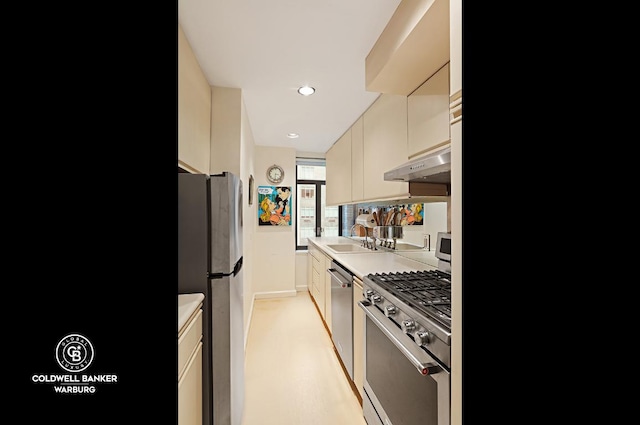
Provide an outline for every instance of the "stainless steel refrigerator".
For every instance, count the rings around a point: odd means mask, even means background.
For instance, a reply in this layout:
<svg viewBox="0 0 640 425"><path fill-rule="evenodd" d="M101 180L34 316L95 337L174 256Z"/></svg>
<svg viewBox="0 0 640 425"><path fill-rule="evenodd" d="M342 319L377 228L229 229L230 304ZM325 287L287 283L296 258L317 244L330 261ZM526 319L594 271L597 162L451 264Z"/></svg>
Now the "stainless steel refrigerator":
<svg viewBox="0 0 640 425"><path fill-rule="evenodd" d="M204 293L203 309L203 425L241 425L244 400L244 351L242 249L242 183L238 176L225 172L217 175L178 173L178 293Z"/></svg>

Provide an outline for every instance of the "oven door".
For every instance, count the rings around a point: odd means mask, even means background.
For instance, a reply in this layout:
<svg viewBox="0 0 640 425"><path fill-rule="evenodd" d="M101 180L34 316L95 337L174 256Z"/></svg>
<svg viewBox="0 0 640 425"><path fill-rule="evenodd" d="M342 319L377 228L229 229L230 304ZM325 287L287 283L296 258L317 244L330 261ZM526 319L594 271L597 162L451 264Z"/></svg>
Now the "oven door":
<svg viewBox="0 0 640 425"><path fill-rule="evenodd" d="M358 303L366 314L365 327L365 354L363 412L368 425L450 425L450 373L440 366L426 351L421 348L393 322L389 319L376 307L365 300Z"/></svg>

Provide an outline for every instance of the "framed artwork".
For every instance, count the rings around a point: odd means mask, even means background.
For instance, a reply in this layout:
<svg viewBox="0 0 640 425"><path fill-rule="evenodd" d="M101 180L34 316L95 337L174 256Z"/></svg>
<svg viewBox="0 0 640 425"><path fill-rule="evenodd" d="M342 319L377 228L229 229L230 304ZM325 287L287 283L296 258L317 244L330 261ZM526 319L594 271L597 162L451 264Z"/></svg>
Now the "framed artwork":
<svg viewBox="0 0 640 425"><path fill-rule="evenodd" d="M291 226L292 196L291 186L258 186L258 226Z"/></svg>
<svg viewBox="0 0 640 425"><path fill-rule="evenodd" d="M419 225L423 224L424 213L423 208L423 204L409 204L401 210L402 214L401 225Z"/></svg>
<svg viewBox="0 0 640 425"><path fill-rule="evenodd" d="M248 203L249 205L253 205L254 191L254 179L252 175L250 175L249 180L249 190Z"/></svg>

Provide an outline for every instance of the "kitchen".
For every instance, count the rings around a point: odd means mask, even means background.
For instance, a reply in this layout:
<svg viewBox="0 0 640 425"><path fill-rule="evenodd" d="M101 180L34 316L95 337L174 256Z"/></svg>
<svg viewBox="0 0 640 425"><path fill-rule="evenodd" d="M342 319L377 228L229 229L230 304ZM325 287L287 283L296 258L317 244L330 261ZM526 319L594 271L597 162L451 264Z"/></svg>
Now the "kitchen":
<svg viewBox="0 0 640 425"><path fill-rule="evenodd" d="M452 232L451 257L461 259L461 109L461 2L398 2L406 13L413 11L417 18L412 20L401 14L393 15L412 24L408 36L400 34L401 24L386 26L388 32L381 34L402 41L396 51L384 51L385 43L376 44L367 58L378 59L378 63L362 64L363 71L370 74L371 92L381 93L374 103L362 109L360 116L348 124L330 148L323 152L298 152L295 148L257 144L253 138L242 89L212 85L207 82L198 59L182 28L178 27L178 58L179 80L178 103L178 166L180 173L217 174L225 171L238 175L243 183L244 198L255 195L256 187L268 184L266 170L275 163L285 172L281 184L295 186L296 158L301 154L326 159L327 205L380 204L399 204L411 199L428 204L435 199L446 198L446 231ZM308 253L295 250L294 235L290 228L282 226L267 231L254 225L258 204L247 205L245 198L243 217L243 262L242 301L244 344L249 333L254 300L296 296L297 292L308 291ZM407 138L407 124L412 118L408 95L436 74L449 75L446 111L450 123L448 143L451 147L451 172L450 195L440 192L440 185L419 188L412 182L384 181L384 173L412 159L419 158L443 145L421 145L420 141ZM451 292L452 326L451 351L451 424L460 424L462 400L461 338L455 337L462 334L461 319L461 260L451 262ZM405 72L407 52L415 52L418 47L429 52L415 40L423 40L437 7L446 11L447 44L418 68L418 76ZM259 273L278 263L278 279L261 279ZM408 140L402 149L387 142L398 138ZM385 93L386 85L405 94ZM397 88L398 80L413 87ZM251 177L255 177L255 187L248 186Z"/></svg>

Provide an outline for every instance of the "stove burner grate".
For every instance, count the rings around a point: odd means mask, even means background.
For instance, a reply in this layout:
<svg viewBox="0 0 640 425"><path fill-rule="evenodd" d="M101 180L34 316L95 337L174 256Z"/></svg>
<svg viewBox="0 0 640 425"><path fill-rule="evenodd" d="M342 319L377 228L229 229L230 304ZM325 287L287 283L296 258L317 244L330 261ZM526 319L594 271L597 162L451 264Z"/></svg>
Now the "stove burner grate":
<svg viewBox="0 0 640 425"><path fill-rule="evenodd" d="M411 306L424 314L449 328L451 327L451 282L449 274L441 271L432 270L428 271L393 273L369 274L367 277L403 302Z"/></svg>

